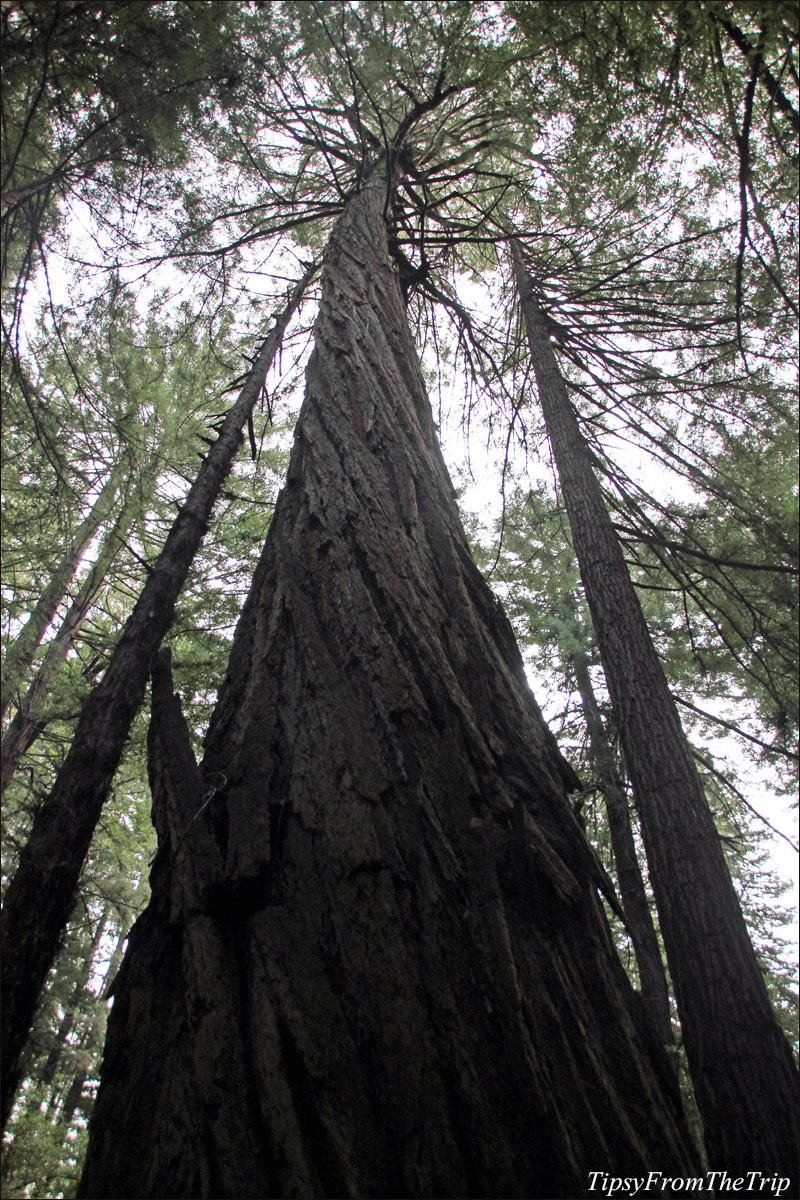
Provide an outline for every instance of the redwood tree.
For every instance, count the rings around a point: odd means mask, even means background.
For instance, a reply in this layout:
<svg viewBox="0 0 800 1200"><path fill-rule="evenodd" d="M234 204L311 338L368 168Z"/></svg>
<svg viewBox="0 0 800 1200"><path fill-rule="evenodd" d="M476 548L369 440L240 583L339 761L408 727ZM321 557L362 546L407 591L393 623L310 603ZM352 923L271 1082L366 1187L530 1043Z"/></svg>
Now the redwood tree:
<svg viewBox="0 0 800 1200"><path fill-rule="evenodd" d="M243 427L253 411L288 324L317 268L312 262L287 297L250 368L239 395L220 425L218 438L213 442L112 654L102 678L84 704L71 746L49 795L35 813L29 839L21 851L19 864L5 894L0 925L3 952L2 1117L6 1122L20 1078L20 1058L43 984L55 959L62 934L70 916L80 873L133 721L143 700L155 652L172 621L175 605L208 524L215 503L241 442Z"/></svg>
<svg viewBox="0 0 800 1200"><path fill-rule="evenodd" d="M154 674L150 769L159 842L150 906L136 924L116 990L81 1196L571 1196L588 1188L588 1171L609 1163L622 1175L660 1168L681 1176L698 1171L682 1128L671 1070L613 951L597 894L610 886L566 798L575 781L532 699L510 626L473 563L455 505L405 314L402 277L390 255L386 218L394 165L378 169L347 204L328 245L307 388L287 477L238 630L199 769L165 660Z"/></svg>
<svg viewBox="0 0 800 1200"><path fill-rule="evenodd" d="M773 1014L764 979L731 881L721 845L680 720L650 635L566 388L555 357L547 324L518 244L512 244L512 259L537 387L570 524L576 554L639 813L652 885L711 1167L742 1176L754 1170L797 1178L798 1077L789 1046Z"/></svg>
<svg viewBox="0 0 800 1200"><path fill-rule="evenodd" d="M569 654L588 735L590 755L601 787L620 895L631 940L636 957L641 993L647 1004L655 1027L664 1045L673 1046L674 1042L671 1019L668 984L657 936L637 855L624 784L617 769L614 754L593 689L587 656L582 646L576 645Z"/></svg>

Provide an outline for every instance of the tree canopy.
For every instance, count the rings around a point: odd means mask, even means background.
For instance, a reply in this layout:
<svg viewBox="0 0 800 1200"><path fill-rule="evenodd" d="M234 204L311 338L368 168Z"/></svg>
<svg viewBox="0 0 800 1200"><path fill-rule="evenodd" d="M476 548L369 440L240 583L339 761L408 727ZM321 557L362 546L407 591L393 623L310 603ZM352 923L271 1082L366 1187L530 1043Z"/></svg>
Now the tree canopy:
<svg viewBox="0 0 800 1200"><path fill-rule="evenodd" d="M798 504L797 469L797 8L785 2L625 0L470 2L463 0L273 0L3 3L3 693L4 887L14 876L33 824L62 767L87 696L104 673L185 499L294 284L306 280L242 430L245 449L227 475L166 635L191 737L199 747L225 671L230 639L269 525L297 414L318 296L317 266L338 218L379 166L399 152L398 187L385 190L390 252L432 399L442 445L485 576L511 614L547 717L585 784L583 819L616 880L583 711L577 700L575 654L586 656L614 752L618 735L596 656L514 293L509 241L515 237L535 274L552 344L672 693L677 698L775 1005L795 1039L796 985L782 935L781 884L764 852L776 830L792 838L786 800L796 785L798 755L797 650ZM133 915L145 905L151 843L143 718L136 719L93 840L66 936L40 1002L4 1151L10 1195L57 1195L74 1185L102 1047L105 995Z"/></svg>

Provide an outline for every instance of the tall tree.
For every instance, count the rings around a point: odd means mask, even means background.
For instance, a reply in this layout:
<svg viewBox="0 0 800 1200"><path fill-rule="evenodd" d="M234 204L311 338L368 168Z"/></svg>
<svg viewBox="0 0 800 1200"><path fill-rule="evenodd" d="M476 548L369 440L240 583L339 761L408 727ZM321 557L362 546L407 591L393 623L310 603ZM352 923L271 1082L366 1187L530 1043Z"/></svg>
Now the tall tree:
<svg viewBox="0 0 800 1200"><path fill-rule="evenodd" d="M29 839L21 852L19 865L7 889L2 912L2 933L5 967L2 981L5 1015L2 1034L3 1091L3 1122L7 1119L19 1079L20 1057L42 987L57 952L60 936L68 921L81 868L135 716L144 696L153 658L172 619L174 607L242 439L242 431L255 406L286 328L317 268L313 263L292 289L261 346L237 398L225 418L124 629L101 680L84 705L72 745L49 797L36 811Z"/></svg>
<svg viewBox="0 0 800 1200"><path fill-rule="evenodd" d="M595 696L585 649L578 643L569 654L587 728L591 756L602 790L619 889L626 921L637 962L641 992L650 1012L654 1025L665 1045L674 1045L671 1021L669 991L657 936L636 851L626 792Z"/></svg>
<svg viewBox="0 0 800 1200"><path fill-rule="evenodd" d="M580 583L571 543L563 531L563 511L534 492L519 493L506 504L498 530L502 541L496 550L476 549L479 564L491 567L491 585L504 597L523 653L536 672L535 659L545 662L550 687L557 686L553 651L558 654L564 677L558 692L568 697L566 708L559 698L563 716L559 725L568 742L583 748L579 759L569 756L584 784L577 807L585 823L588 817L587 804L595 817L589 837L614 874L624 915L624 926L635 956L640 991L663 1044L674 1048L669 987L645 882L637 854L626 785L621 773L612 731L607 728L589 668L596 664L596 651L584 603L579 594ZM591 793L599 793L603 814L598 821ZM577 691L578 714L570 702L572 691Z"/></svg>
<svg viewBox="0 0 800 1200"><path fill-rule="evenodd" d="M115 524L108 530L99 550L55 635L48 645L40 667L26 692L17 702L17 710L3 738L0 747L0 796L4 793L23 755L38 737L47 724L43 706L55 676L66 658L73 643L88 615L92 602L123 542L133 521L135 507L133 498L129 496Z"/></svg>
<svg viewBox="0 0 800 1200"><path fill-rule="evenodd" d="M3 692L0 715L4 715L11 705L19 706L21 686L34 658L35 653L67 592L89 545L114 508L116 499L128 467L126 462L120 461L103 484L85 516L70 538L62 556L26 622L8 649L3 666Z"/></svg>
<svg viewBox="0 0 800 1200"><path fill-rule="evenodd" d="M557 467L577 557L639 811L652 882L710 1161L713 1167L743 1174L758 1160L761 1170L793 1176L797 1162L798 1078L791 1051L775 1019L759 965L752 948L710 811L670 692L651 639L564 383L530 274L517 243L511 245L515 276L539 395Z"/></svg>
<svg viewBox="0 0 800 1200"><path fill-rule="evenodd" d="M195 319L255 328L260 274L270 253L289 235L319 246L346 201L363 183L378 146L386 146L407 102L443 69L464 86L416 133L391 245L424 350L436 349L441 365L454 343L440 342L431 306L442 305L457 327L456 357L468 365L509 442L529 418L502 380L507 345L456 297L463 270L484 272L494 266L493 242L505 234L495 215L516 202L561 294L555 329L565 354L586 351L585 397L598 396L589 426L599 455L605 429L624 414L626 433L694 481L699 463L720 502L719 473L701 433L725 429L755 395L754 422L780 410L764 401L766 379L784 373L792 330L775 299L789 294L792 233L786 147L764 67L790 104L793 97L786 19L762 22L763 3L736 12L739 31L760 54L759 67L721 30L722 57L712 35L719 4L576 3L568 5L324 0L274 3L23 6L45 28L54 10L91 31L72 61L75 91L51 85L47 64L67 79L58 29L32 49L31 91L18 58L16 75L33 136L19 159L55 138L55 154L73 149L71 116L88 132L110 112L123 130L126 110L102 91L121 39L119 73L133 83L133 150L84 178L77 169L46 220L77 211L90 222L91 242L76 247L84 289L87 245L103 270L152 272L167 253L183 272ZM196 62L201 104L177 105L181 130L158 107L142 112L140 76L125 69L141 50L136 33L139 17L191 42L189 82ZM745 622L733 607L718 621L716 584L706 626L713 639L715 622L742 663L743 679L755 662L773 711L790 713L760 635L781 623L760 620L772 604L753 573L743 595ZM683 536L679 513L654 530L651 503L629 487L614 511L636 553L670 560ZM207 91L208 79L224 58L206 27L221 15L243 32L239 62L248 98L216 119L221 90ZM196 737L214 686L213 670L192 675L182 654L176 667ZM48 432L25 378L16 291L10 298L19 388L28 404L26 438ZM166 159L180 163L189 136L201 131L201 166L163 176L149 153L164 124ZM624 405L605 368L621 361L613 336L637 337ZM670 162L690 160L698 146L714 160L695 174L697 204L674 183ZM131 547L149 567L169 521L147 514ZM23 814L46 789L33 759L13 789ZM49 105L36 100L40 65L64 126L41 123ZM57 470L73 462L70 438L41 439ZM196 664L205 654L185 607L180 644ZM703 543L681 548L681 562L699 562L698 553L726 557L704 528ZM162 36L153 59L169 92L173 41ZM712 230L707 216L732 198L733 219ZM672 372L654 370L651 359L664 351L675 358ZM752 372L745 380L735 359L737 335ZM20 207L13 210L24 251L28 220ZM688 623L700 589L692 575L687 597ZM234 578L227 602L232 609L247 585ZM214 606L193 595L192 606L209 620ZM610 479L627 484L617 462L605 459ZM55 748L65 726L52 725L46 750ZM758 623L758 641L747 636L750 609ZM505 19L519 11L525 39ZM663 249L674 225L680 235L674 249ZM718 247L717 254L696 253L697 245ZM75 690L61 714L78 707ZM121 587L135 597L140 581Z"/></svg>
<svg viewBox="0 0 800 1200"><path fill-rule="evenodd" d="M585 787L578 801L591 840L616 879L631 934L631 912L604 803L608 774L593 752L583 697L593 691L608 751L607 763L618 784L624 780L621 811L629 823L630 786L619 758L618 737L579 576L563 503L543 481L535 488L515 491L508 499L491 541L477 523L470 533L478 563L507 608L530 675L543 691L544 706L559 742ZM730 696L737 688L728 672L732 661L713 656L708 641L689 643L682 631L682 599L665 587L651 588L652 571L634 558L628 566L671 690L677 700L750 933L779 1020L796 1053L796 994L792 1000L793 955L791 951L793 911L782 908L777 897L788 889L775 862L776 839L791 844L791 838L773 823L769 790L778 786L774 765L756 796L749 796L748 767L751 762L775 764L775 750L725 719L699 708L707 697ZM591 675L582 688L577 687L576 659L588 661ZM629 962L636 936L626 946L620 926L616 933L623 958ZM698 675L696 656L701 653L710 670ZM637 843L638 872L645 867ZM645 884L649 906L654 908L650 886ZM623 847L623 860L634 863Z"/></svg>
<svg viewBox="0 0 800 1200"><path fill-rule="evenodd" d="M597 1160L639 1174L656 1164L680 1174L692 1169L668 1066L610 946L596 891L609 887L565 796L574 781L534 705L509 625L473 563L455 507L406 317L401 276L389 252L392 177L405 157L402 142L348 203L326 250L321 307L289 472L241 620L199 771L164 660L154 676L149 762L160 847L152 873L153 901L135 928L117 986L81 1196L574 1195Z"/></svg>

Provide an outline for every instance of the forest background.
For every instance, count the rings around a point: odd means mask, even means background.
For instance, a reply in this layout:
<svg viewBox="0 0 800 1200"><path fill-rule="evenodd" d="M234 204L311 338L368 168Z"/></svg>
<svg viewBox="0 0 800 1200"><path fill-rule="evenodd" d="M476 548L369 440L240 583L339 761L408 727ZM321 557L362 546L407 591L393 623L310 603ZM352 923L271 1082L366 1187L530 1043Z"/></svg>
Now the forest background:
<svg viewBox="0 0 800 1200"><path fill-rule="evenodd" d="M630 791L535 387L522 355L507 246L511 227L534 264L553 342L672 692L677 699L777 1014L796 1047L797 988L791 929L796 903L786 893L797 763L797 456L796 378L797 12L784 3L96 3L4 3L3 156L3 885L13 876L37 809L50 793L88 694L103 673L204 456L291 288L305 281L247 428L245 447L226 481L165 637L198 754L239 614L284 476L316 308L318 263L332 224L384 145L396 114L443 69L459 84L417 132L394 249L444 451L479 565L513 621L535 694L561 747L583 782L582 819L613 880L619 877L606 808L609 775L598 728L629 810ZM58 1196L75 1190L98 1074L110 988L132 919L144 908L154 847L145 751L146 717L138 714L81 876L77 901L35 1017L3 1150L6 1196ZM620 954L636 982L640 976L629 933L615 921Z"/></svg>

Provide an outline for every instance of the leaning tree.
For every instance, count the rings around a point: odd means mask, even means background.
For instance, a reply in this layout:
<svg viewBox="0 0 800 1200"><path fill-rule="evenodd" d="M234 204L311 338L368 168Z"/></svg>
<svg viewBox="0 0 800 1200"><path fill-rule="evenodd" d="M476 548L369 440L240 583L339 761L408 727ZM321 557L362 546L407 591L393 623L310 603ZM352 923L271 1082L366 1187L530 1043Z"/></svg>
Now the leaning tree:
<svg viewBox="0 0 800 1200"><path fill-rule="evenodd" d="M20 1059L38 1000L71 910L81 870L135 717L144 697L153 658L173 619L176 604L241 441L288 324L317 268L313 262L293 287L246 374L237 399L224 416L214 440L114 648L102 678L85 701L68 754L46 799L37 809L16 870L6 890L1 917L5 965L2 984L5 1016L2 1035L3 1087L3 1121L7 1119L20 1079ZM35 907L36 921L29 919Z"/></svg>
<svg viewBox="0 0 800 1200"><path fill-rule="evenodd" d="M577 558L634 793L697 1102L704 1123L705 1141L712 1167L745 1176L755 1158L790 1176L797 1161L798 1076L791 1050L773 1012L759 962L756 958L699 774L649 631L569 397L535 287L518 244L512 244L514 269L539 397L558 473Z"/></svg>

